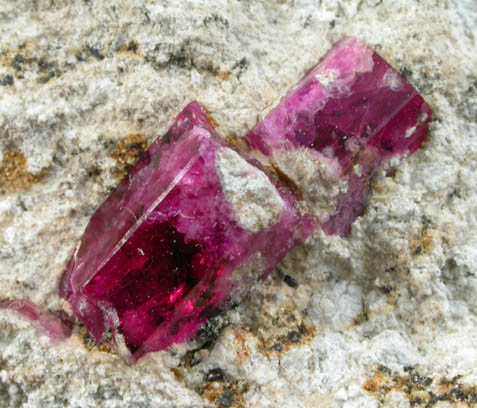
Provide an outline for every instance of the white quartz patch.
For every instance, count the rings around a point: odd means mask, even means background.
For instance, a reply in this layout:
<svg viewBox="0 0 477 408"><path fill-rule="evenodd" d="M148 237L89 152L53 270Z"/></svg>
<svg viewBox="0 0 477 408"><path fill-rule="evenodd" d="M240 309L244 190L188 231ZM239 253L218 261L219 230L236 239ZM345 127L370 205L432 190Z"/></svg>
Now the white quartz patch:
<svg viewBox="0 0 477 408"><path fill-rule="evenodd" d="M216 165L224 193L238 218L239 224L254 233L266 228L277 221L284 206L283 201L276 189L265 174L255 167L251 165L237 153L231 149L227 148L222 148L216 152Z"/></svg>

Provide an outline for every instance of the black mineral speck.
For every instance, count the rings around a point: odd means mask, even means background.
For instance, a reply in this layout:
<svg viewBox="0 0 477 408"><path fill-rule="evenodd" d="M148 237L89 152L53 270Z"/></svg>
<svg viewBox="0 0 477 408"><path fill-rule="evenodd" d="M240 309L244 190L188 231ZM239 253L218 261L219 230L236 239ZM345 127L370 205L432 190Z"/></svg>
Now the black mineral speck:
<svg viewBox="0 0 477 408"><path fill-rule="evenodd" d="M91 394L91 397L97 401L110 400L114 399L115 400L122 400L123 398L119 391L115 386L111 385L100 385L97 390L97 391Z"/></svg>
<svg viewBox="0 0 477 408"><path fill-rule="evenodd" d="M432 224L432 220L425 215L424 214L421 218L422 223L424 228L427 228L431 226Z"/></svg>
<svg viewBox="0 0 477 408"><path fill-rule="evenodd" d="M207 26L211 23L216 23L216 24L225 28L227 28L229 27L229 23L227 19L223 17L216 14L214 14L211 16L205 17L203 21L204 25Z"/></svg>
<svg viewBox="0 0 477 408"><path fill-rule="evenodd" d="M299 342L301 338L301 334L298 332L300 331L291 331L287 333L287 338L290 343L299 343Z"/></svg>
<svg viewBox="0 0 477 408"><path fill-rule="evenodd" d="M303 22L303 27L306 28L312 25L312 17L313 16L309 15L305 18L304 24Z"/></svg>
<svg viewBox="0 0 477 408"><path fill-rule="evenodd" d="M275 343L270 347L270 351L274 351L281 352L283 349L283 345L280 343Z"/></svg>
<svg viewBox="0 0 477 408"><path fill-rule="evenodd" d="M248 69L249 63L248 59L246 57L242 57L238 62L236 62L232 68L233 71L236 72L236 75L239 80L240 78L244 72Z"/></svg>
<svg viewBox="0 0 477 408"><path fill-rule="evenodd" d="M41 57L38 61L38 65L39 69L40 72L44 72L48 70L51 66L51 65L46 59L42 58Z"/></svg>
<svg viewBox="0 0 477 408"><path fill-rule="evenodd" d="M294 278L289 275L285 275L283 279L286 284L291 287L294 288L298 287L298 283Z"/></svg>
<svg viewBox="0 0 477 408"><path fill-rule="evenodd" d="M201 360L197 352L201 349L193 349L195 350L190 350L185 353L181 359L179 366L188 367L193 367L201 363Z"/></svg>
<svg viewBox="0 0 477 408"><path fill-rule="evenodd" d="M86 47L88 54L99 60L103 60L105 58L103 54L100 51L100 50L92 46L88 45Z"/></svg>
<svg viewBox="0 0 477 408"><path fill-rule="evenodd" d="M459 199L461 198L461 194L459 189L455 188L450 192L449 197L449 199L457 198Z"/></svg>
<svg viewBox="0 0 477 408"><path fill-rule="evenodd" d="M442 386L456 384L462 377L462 375L457 375L450 379L444 378L440 381L440 385Z"/></svg>
<svg viewBox="0 0 477 408"><path fill-rule="evenodd" d="M14 383L10 383L8 384L0 380L0 402L6 405L0 405L1 406L18 408L24 406L28 399L25 392L18 384Z"/></svg>
<svg viewBox="0 0 477 408"><path fill-rule="evenodd" d="M204 381L209 382L219 381L223 381L225 378L225 374L223 370L221 368L217 367L210 370L204 375Z"/></svg>
<svg viewBox="0 0 477 408"><path fill-rule="evenodd" d="M450 393L456 400L463 401L465 400L466 394L458 387L454 387L450 392Z"/></svg>
<svg viewBox="0 0 477 408"><path fill-rule="evenodd" d="M197 343L200 344L199 349L204 349L212 347L216 342L220 332L222 328L228 325L228 321L225 316L220 314L208 319L205 325L200 328L196 337Z"/></svg>
<svg viewBox="0 0 477 408"><path fill-rule="evenodd" d="M47 83L50 79L61 76L61 72L58 68L54 67L53 68L53 69L45 74L40 76L37 80L37 82L42 84Z"/></svg>
<svg viewBox="0 0 477 408"><path fill-rule="evenodd" d="M138 49L138 44L134 41L130 41L128 45L127 46L127 51L134 53L136 53Z"/></svg>
<svg viewBox="0 0 477 408"><path fill-rule="evenodd" d="M378 368L379 371L388 374L386 375L391 375L392 373L391 368L390 370L387 366L381 365L379 365Z"/></svg>
<svg viewBox="0 0 477 408"><path fill-rule="evenodd" d="M11 75L8 74L1 78L0 79L0 84L4 86L10 86L14 84L14 77Z"/></svg>
<svg viewBox="0 0 477 408"><path fill-rule="evenodd" d="M216 402L219 407L224 408L229 408L232 404L234 400L234 394L233 390L229 389L225 389L225 390L222 395L218 398Z"/></svg>
<svg viewBox="0 0 477 408"><path fill-rule="evenodd" d="M400 73L401 73L401 74L404 78L408 79L412 76L413 72L409 69L405 67L405 68L402 69Z"/></svg>
<svg viewBox="0 0 477 408"><path fill-rule="evenodd" d="M19 71L22 69L22 65L25 64L26 60L25 59L21 54L17 54L14 58L12 63L12 67L16 70Z"/></svg>
<svg viewBox="0 0 477 408"><path fill-rule="evenodd" d="M25 63L25 59L21 54L17 54L14 58L14 62L19 63L17 64L21 64Z"/></svg>

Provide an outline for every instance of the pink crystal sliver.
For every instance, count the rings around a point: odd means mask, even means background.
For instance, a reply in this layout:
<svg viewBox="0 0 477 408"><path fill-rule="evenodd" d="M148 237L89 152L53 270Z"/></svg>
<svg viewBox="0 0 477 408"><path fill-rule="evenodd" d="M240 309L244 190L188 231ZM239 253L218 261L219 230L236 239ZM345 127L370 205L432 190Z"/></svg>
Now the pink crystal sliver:
<svg viewBox="0 0 477 408"><path fill-rule="evenodd" d="M0 302L0 310L10 310L15 312L30 322L34 328L38 336L46 336L50 346L54 346L68 337L71 333L70 328L59 318L49 315L40 313L39 307L29 300L25 299L18 299L10 301Z"/></svg>

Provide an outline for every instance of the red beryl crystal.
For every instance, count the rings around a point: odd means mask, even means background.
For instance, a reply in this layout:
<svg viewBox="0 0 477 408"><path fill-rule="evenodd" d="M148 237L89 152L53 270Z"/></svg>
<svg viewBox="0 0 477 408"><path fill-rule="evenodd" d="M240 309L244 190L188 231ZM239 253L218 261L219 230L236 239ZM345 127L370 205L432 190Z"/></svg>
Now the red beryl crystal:
<svg viewBox="0 0 477 408"><path fill-rule="evenodd" d="M246 135L247 143L262 154L261 160L270 162L297 189L321 221L323 230L328 234L349 235L353 221L364 213L371 179L380 171L390 172L404 158L416 151L426 137L431 116L430 109L418 92L384 60L366 44L356 38L348 37L336 44L325 56L284 98L273 110Z"/></svg>
<svg viewBox="0 0 477 408"><path fill-rule="evenodd" d="M265 174L220 140L201 106L194 101L182 111L164 137L155 141L112 193L91 218L78 249L69 262L61 283L61 295L70 301L75 314L99 343L111 335L118 350L132 361L151 351L157 351L190 338L211 315L239 300L256 280L267 276L293 246L303 241L315 228L313 216L301 216L291 195L285 190L276 189Z"/></svg>

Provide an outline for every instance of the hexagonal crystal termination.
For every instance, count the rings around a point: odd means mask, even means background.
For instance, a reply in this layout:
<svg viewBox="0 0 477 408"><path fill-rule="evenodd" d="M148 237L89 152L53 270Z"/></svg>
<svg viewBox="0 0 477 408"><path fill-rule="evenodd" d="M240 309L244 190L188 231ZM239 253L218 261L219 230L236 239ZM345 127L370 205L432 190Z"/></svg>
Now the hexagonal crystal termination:
<svg viewBox="0 0 477 408"><path fill-rule="evenodd" d="M350 235L352 221L364 213L371 179L382 170L390 171L404 158L417 150L427 135L431 112L429 107L415 89L386 62L366 44L355 38L349 37L340 41L326 54L322 61L307 74L262 121L257 124L246 136L247 143L265 156L257 158L270 164L298 191L321 221L326 234Z"/></svg>
<svg viewBox="0 0 477 408"><path fill-rule="evenodd" d="M212 314L238 300L257 279L267 276L293 246L305 239L315 228L315 218L300 215L290 194L285 190L277 190L265 174L242 157L219 139L201 106L194 101L181 112L165 136L154 142L115 190L91 218L78 248L68 265L61 283L61 295L71 302L74 312L97 341L101 341L111 332L119 351L132 361L151 351L156 351L189 339Z"/></svg>

